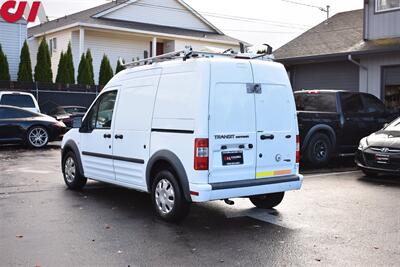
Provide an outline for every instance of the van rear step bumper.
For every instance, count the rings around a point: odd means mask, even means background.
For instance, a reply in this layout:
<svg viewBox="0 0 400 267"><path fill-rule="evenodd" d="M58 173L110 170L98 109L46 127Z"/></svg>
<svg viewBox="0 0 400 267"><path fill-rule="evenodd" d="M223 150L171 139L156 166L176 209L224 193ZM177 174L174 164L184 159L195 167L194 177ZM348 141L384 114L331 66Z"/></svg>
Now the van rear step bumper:
<svg viewBox="0 0 400 267"><path fill-rule="evenodd" d="M287 175L289 176L269 177L271 178L255 179L227 182L204 184L189 184L191 193L191 200L194 202L204 202L212 200L221 200L225 199L247 197L266 194L298 190L301 188L303 180L303 175Z"/></svg>
<svg viewBox="0 0 400 267"><path fill-rule="evenodd" d="M250 187L264 185L268 185L281 183L292 182L300 181L300 177L297 175L288 175L290 176L285 176L269 178L258 179L250 180L245 180L226 182L215 183L211 183L212 190L218 190L229 189L246 187Z"/></svg>

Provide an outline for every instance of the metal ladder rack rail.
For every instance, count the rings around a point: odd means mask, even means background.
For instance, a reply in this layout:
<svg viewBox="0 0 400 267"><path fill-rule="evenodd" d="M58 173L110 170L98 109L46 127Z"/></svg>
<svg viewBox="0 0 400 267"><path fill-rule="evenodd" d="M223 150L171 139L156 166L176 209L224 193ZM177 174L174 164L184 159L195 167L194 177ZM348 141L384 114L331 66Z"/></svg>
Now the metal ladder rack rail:
<svg viewBox="0 0 400 267"><path fill-rule="evenodd" d="M120 63L126 68L131 68L140 66L144 65L148 65L152 64L156 62L160 62L182 58L185 62L185 60L190 58L219 57L228 57L242 59L260 59L266 57L266 60L273 60L273 56L265 54L255 55L236 53L222 53L210 52L194 51L191 47L185 48L187 49L172 52L140 60L135 61L128 63L123 63L120 57Z"/></svg>

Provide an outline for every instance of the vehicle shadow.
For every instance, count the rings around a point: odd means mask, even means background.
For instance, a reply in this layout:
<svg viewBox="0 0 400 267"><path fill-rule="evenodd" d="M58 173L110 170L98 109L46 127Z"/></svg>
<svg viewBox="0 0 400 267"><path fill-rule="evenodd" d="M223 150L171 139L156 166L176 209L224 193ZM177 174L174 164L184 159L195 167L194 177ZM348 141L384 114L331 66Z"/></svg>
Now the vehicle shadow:
<svg viewBox="0 0 400 267"><path fill-rule="evenodd" d="M92 201L86 202L92 205L91 210L96 209L100 212L113 213L118 213L118 216L122 216L137 221L141 221L145 224L159 224L175 230L186 230L194 234L207 233L212 229L221 233L234 231L238 229L253 231L254 228L268 230L275 230L282 227L258 220L245 216L227 216L228 211L232 208L218 201L203 203L193 203L188 217L182 222L177 224L164 222L156 216L151 203L151 198L149 194L112 185L95 182L90 182L82 191L76 192L68 190L65 191L69 198L84 198ZM278 216L279 212L275 210L271 210L267 213ZM254 212L254 208L250 208L248 212ZM211 232L209 237L213 237Z"/></svg>
<svg viewBox="0 0 400 267"><path fill-rule="evenodd" d="M388 175L386 175L382 174L375 177L363 176L359 178L359 181L366 183L378 185L383 186L400 187L400 176Z"/></svg>
<svg viewBox="0 0 400 267"><path fill-rule="evenodd" d="M318 173L318 174L322 173L341 172L352 171L357 170L356 164L354 162L354 157L336 157L331 159L329 163L325 166L320 167L318 166L314 166L306 162L301 161L300 166L300 172L303 174L313 174Z"/></svg>

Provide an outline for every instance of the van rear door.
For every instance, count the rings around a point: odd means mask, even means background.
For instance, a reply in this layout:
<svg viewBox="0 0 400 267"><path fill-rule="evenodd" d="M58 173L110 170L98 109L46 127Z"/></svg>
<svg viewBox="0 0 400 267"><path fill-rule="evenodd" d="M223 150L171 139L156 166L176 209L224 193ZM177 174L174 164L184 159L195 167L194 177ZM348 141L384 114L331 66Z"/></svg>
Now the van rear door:
<svg viewBox="0 0 400 267"><path fill-rule="evenodd" d="M257 150L256 175L256 179L261 179L276 176L280 176L289 175L296 172L296 140L298 131L294 97L287 75L282 66L275 64L270 66L254 61L252 63L254 79L255 84L261 86L260 90L254 94L255 98L256 108Z"/></svg>
<svg viewBox="0 0 400 267"><path fill-rule="evenodd" d="M255 179L256 149L256 127L255 104L254 94L248 92L247 86L253 83L253 77L250 62L244 61L239 63L225 62L213 62L211 65L211 78L209 134L209 182L213 183L251 179Z"/></svg>

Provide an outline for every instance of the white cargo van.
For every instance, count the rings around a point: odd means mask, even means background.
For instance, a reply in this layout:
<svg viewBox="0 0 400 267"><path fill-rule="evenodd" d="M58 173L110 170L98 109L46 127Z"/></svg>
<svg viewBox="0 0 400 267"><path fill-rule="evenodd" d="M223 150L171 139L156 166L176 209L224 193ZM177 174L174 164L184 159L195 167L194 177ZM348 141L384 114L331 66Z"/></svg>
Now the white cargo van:
<svg viewBox="0 0 400 267"><path fill-rule="evenodd" d="M166 61L132 67L121 72L112 79L94 102L85 116L81 128L70 130L64 137L62 144L62 169L67 186L72 189L82 189L88 178L150 193L155 210L160 217L168 221L175 221L185 218L191 202L202 202L214 200L224 200L231 204L230 198L247 197L259 208L273 208L281 202L285 191L300 189L303 178L299 173L299 137L294 98L286 71L281 64L236 56L207 56L191 53L191 57L187 55Z"/></svg>

